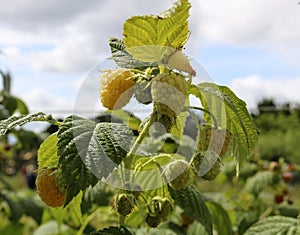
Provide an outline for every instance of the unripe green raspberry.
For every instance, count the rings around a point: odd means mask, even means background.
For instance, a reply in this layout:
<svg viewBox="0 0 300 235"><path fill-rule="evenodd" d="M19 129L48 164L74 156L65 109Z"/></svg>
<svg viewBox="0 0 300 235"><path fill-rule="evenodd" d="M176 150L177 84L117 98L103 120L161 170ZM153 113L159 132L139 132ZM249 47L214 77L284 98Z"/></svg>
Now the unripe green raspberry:
<svg viewBox="0 0 300 235"><path fill-rule="evenodd" d="M134 196L130 194L121 193L121 194L116 195L115 200L115 208L120 215L126 216L131 213L134 207Z"/></svg>
<svg viewBox="0 0 300 235"><path fill-rule="evenodd" d="M217 153L221 156L225 155L225 154L228 150L230 147L232 140L232 135L228 130L224 129L220 129L214 128L208 125L201 125L198 132L197 149L199 152L208 150L213 151Z"/></svg>
<svg viewBox="0 0 300 235"><path fill-rule="evenodd" d="M160 74L155 78L153 79L151 88L151 92L154 103L154 111L155 111L162 115L166 115L171 117L175 117L179 115L179 113L183 110L186 99L186 82L184 77L176 73L170 72L170 74Z"/></svg>
<svg viewBox="0 0 300 235"><path fill-rule="evenodd" d="M213 180L219 175L220 171L221 163L222 163L220 158L219 158L218 154L213 151L209 151L205 152L199 152L194 155L191 161L191 166L195 174L199 175L202 178L206 180Z"/></svg>
<svg viewBox="0 0 300 235"><path fill-rule="evenodd" d="M154 196L156 197L153 197L150 203L150 208L151 208L154 215L159 217L161 220L165 220L169 214L173 211L174 207L172 203L169 198L163 198L159 196Z"/></svg>
<svg viewBox="0 0 300 235"><path fill-rule="evenodd" d="M176 160L167 165L167 167L164 173L166 178L169 183L170 187L176 190L179 190L185 188L188 184L188 182L190 177L190 173L189 164L186 162L182 160Z"/></svg>
<svg viewBox="0 0 300 235"><path fill-rule="evenodd" d="M142 81L140 82L135 84L134 89L134 94L137 101L143 104L150 104L152 102L151 87L151 82L149 81Z"/></svg>
<svg viewBox="0 0 300 235"><path fill-rule="evenodd" d="M134 74L129 70L124 69L120 68L121 69L112 69L102 74L100 85L100 95L101 101L103 106L111 110L115 110L120 109L126 105L129 101L133 93L133 89L129 89L136 83L129 77L133 77Z"/></svg>
<svg viewBox="0 0 300 235"><path fill-rule="evenodd" d="M146 216L145 221L148 225L149 226L153 228L155 228L160 224L161 220L158 216L152 215L148 213Z"/></svg>

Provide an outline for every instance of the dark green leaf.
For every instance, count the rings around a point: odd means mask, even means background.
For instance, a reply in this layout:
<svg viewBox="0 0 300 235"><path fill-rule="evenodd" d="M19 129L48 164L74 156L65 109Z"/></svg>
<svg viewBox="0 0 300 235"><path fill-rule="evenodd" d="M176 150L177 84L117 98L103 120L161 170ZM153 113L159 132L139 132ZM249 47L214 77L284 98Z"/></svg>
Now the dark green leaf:
<svg viewBox="0 0 300 235"><path fill-rule="evenodd" d="M273 217L268 217L259 221L252 226L246 231L245 235L298 235L300 231L297 227L297 219L288 217L278 216L271 216Z"/></svg>
<svg viewBox="0 0 300 235"><path fill-rule="evenodd" d="M18 198L13 194L5 190L2 190L0 193L0 199L6 201L10 209L10 214L12 221L17 222L21 217L24 213L24 210Z"/></svg>
<svg viewBox="0 0 300 235"><path fill-rule="evenodd" d="M122 124L114 123L99 123L97 124L93 121L74 116L69 116L60 126L58 134L58 145L59 166L62 170L64 176L67 181L67 198L65 204L66 205L78 194L80 190L84 190L91 185L94 186L98 180L106 177L111 173L114 168L118 166L126 155L130 147L131 143L132 134L128 127Z"/></svg>
<svg viewBox="0 0 300 235"><path fill-rule="evenodd" d="M212 201L205 202L208 207L212 216L216 231L218 231L218 234L227 235L233 235L232 225L231 221L227 212L221 205L217 203Z"/></svg>
<svg viewBox="0 0 300 235"><path fill-rule="evenodd" d="M90 233L90 235L132 235L132 234L127 228L122 226L118 227L114 227L112 226L107 228L106 228L100 231Z"/></svg>
<svg viewBox="0 0 300 235"><path fill-rule="evenodd" d="M159 65L156 63L152 63L144 62L137 60L134 58L127 52L123 41L119 39L115 38L111 38L109 42L109 43L111 50L112 58L119 67L131 69L132 68L141 69L149 67L154 67Z"/></svg>
<svg viewBox="0 0 300 235"><path fill-rule="evenodd" d="M205 228L209 235L212 235L212 218L208 208L207 207L205 203L205 201L202 195L191 185L190 185L185 188L186 189L178 190L174 190L170 188L169 189L170 193L176 204L180 206L190 218L195 220L201 223Z"/></svg>

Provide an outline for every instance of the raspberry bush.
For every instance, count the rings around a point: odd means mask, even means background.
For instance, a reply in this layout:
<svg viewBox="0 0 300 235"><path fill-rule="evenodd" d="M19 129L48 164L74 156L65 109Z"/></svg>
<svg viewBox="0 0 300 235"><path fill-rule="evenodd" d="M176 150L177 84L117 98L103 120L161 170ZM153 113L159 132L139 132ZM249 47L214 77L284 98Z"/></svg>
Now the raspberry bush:
<svg viewBox="0 0 300 235"><path fill-rule="evenodd" d="M201 224L207 234L212 235L214 230L221 231L219 221L215 219L217 215L221 216L220 220L228 221L228 215L220 204L204 197L195 185L199 177L206 180L214 180L222 170L222 159L234 162L238 174L240 164L249 157L258 137L258 132L246 108L246 104L233 93L230 88L212 83L195 84L194 79L198 74L182 50L190 34L188 24L190 4L188 0L177 0L172 8L158 15L136 16L127 19L123 26L123 39L110 38L111 57L117 66L99 73L99 94L102 105L111 111L113 116L116 109L126 108L134 98L143 105L152 104L152 112L140 123L139 128L133 128L130 124L131 116L122 123L102 122L98 123L72 114L60 122L51 116L40 112L33 114L10 117L0 122L0 134L4 134L16 127L33 121L44 121L58 126L58 131L44 140L38 152L39 174L37 185L40 196L50 208L60 206L66 208L74 202L79 213L91 212L78 230L78 234L133 234L146 227L149 231L155 228L163 234L167 230L166 225L179 210L186 222L181 226L188 226L193 222ZM93 213L98 210L88 204L95 201L92 196L97 193L99 181L104 181L113 194L110 205L118 219L118 225L102 229L93 227L91 222ZM182 142L185 137L183 131L188 114L194 115L193 110L203 111L203 122L197 123L198 131L194 152L190 155L185 151ZM223 234L233 234L230 224L223 229ZM191 96L198 100L198 106L190 106ZM176 148L167 149L168 141L175 142ZM48 188L48 192L43 191Z"/></svg>

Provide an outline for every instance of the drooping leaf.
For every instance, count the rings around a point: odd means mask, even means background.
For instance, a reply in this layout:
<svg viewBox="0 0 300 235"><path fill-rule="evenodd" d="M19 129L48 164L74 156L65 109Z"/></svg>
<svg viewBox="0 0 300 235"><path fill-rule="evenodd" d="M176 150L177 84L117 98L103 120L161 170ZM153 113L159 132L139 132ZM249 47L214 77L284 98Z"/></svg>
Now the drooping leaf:
<svg viewBox="0 0 300 235"><path fill-rule="evenodd" d="M207 201L206 204L207 205L209 209L213 219L213 223L215 226L215 230L218 231L218 234L227 235L233 235L233 230L231 221L227 212L221 205L215 202L211 201Z"/></svg>
<svg viewBox="0 0 300 235"><path fill-rule="evenodd" d="M156 62L161 63L161 62L165 56L174 53L174 49L181 48L187 41L189 32L188 25L189 10L191 6L188 0L177 0L171 9L162 13L158 16L149 15L145 16L135 16L130 18L124 23L123 30L124 41L127 51L136 59L147 62Z"/></svg>
<svg viewBox="0 0 300 235"><path fill-rule="evenodd" d="M202 104L203 108L210 112L211 115L205 114L205 120L211 124L218 125L218 127L225 128L230 131L233 135L234 156L236 157L239 162L242 162L249 154L252 149L256 143L258 139L258 131L246 107L246 103L237 97L228 87L224 86L220 86L216 84L210 83L202 83L198 85L189 84L189 94L194 95L200 99Z"/></svg>
<svg viewBox="0 0 300 235"><path fill-rule="evenodd" d="M252 177L247 179L245 186L245 190L255 195L257 195L263 190L270 186L272 186L276 184L280 179L278 175L276 173L268 171L261 171L263 172L259 172Z"/></svg>
<svg viewBox="0 0 300 235"><path fill-rule="evenodd" d="M245 235L261 235L259 234L268 235L299 235L300 231L297 219L288 217L280 216L272 216L261 220L256 223L248 229L245 233Z"/></svg>
<svg viewBox="0 0 300 235"><path fill-rule="evenodd" d="M125 227L124 226L116 227L110 226L112 227L104 228L103 230L95 232L90 233L90 235L132 235L132 233Z"/></svg>
<svg viewBox="0 0 300 235"><path fill-rule="evenodd" d="M112 58L119 67L131 69L133 68L137 69L141 69L149 67L153 67L158 66L157 63L154 63L144 62L136 59L131 55L127 52L123 41L119 39L115 38L110 38L109 43L111 50Z"/></svg>
<svg viewBox="0 0 300 235"><path fill-rule="evenodd" d="M209 210L202 195L191 185L190 185L185 188L186 189L178 190L174 190L170 188L169 189L170 193L176 204L180 206L190 218L195 220L201 223L205 228L209 235L212 235L212 218Z"/></svg>
<svg viewBox="0 0 300 235"><path fill-rule="evenodd" d="M62 170L64 176L67 181L67 196L65 204L66 205L78 194L80 190L84 190L91 185L94 186L98 180L107 177L121 162L126 155L131 145L132 133L126 125L115 123L99 123L97 124L93 121L75 116L69 116L60 127L58 133L58 145L59 166Z"/></svg>
<svg viewBox="0 0 300 235"><path fill-rule="evenodd" d="M0 135L5 135L7 132L8 131L18 126L21 126L27 123L35 121L46 121L52 123L53 123L53 120L51 120L47 119L47 115L41 112L34 113L34 114L15 116L11 116L10 118L3 120L0 121Z"/></svg>
<svg viewBox="0 0 300 235"><path fill-rule="evenodd" d="M39 168L54 166L57 166L58 162L57 147L57 143L58 139L57 136L57 132L56 132L45 139L44 141L40 146L38 152L38 157L37 161L38 161Z"/></svg>

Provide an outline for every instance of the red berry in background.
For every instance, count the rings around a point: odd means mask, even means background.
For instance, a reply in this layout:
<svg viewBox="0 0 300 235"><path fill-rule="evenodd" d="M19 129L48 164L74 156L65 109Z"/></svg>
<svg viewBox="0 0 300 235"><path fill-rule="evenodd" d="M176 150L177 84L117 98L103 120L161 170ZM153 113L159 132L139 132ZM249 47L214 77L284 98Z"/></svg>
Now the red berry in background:
<svg viewBox="0 0 300 235"><path fill-rule="evenodd" d="M284 200L284 196L282 195L275 195L275 203L278 204L282 203Z"/></svg>
<svg viewBox="0 0 300 235"><path fill-rule="evenodd" d="M274 172L279 171L280 167L280 164L279 166L278 162L273 161L271 162L270 162L269 166L269 170Z"/></svg>
<svg viewBox="0 0 300 235"><path fill-rule="evenodd" d="M293 178L293 174L290 172L286 172L282 174L282 178L286 183L287 181L287 183L292 181Z"/></svg>
<svg viewBox="0 0 300 235"><path fill-rule="evenodd" d="M4 148L5 151L9 151L11 149L11 145L7 143L5 143L3 148Z"/></svg>
<svg viewBox="0 0 300 235"><path fill-rule="evenodd" d="M289 164L288 168L290 172L296 171L295 170L295 166L293 164Z"/></svg>

